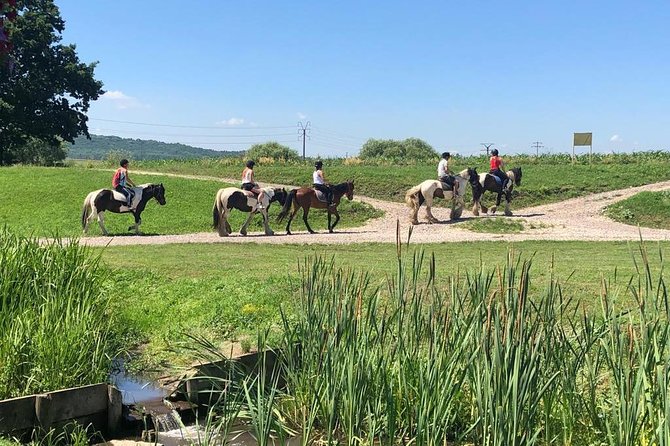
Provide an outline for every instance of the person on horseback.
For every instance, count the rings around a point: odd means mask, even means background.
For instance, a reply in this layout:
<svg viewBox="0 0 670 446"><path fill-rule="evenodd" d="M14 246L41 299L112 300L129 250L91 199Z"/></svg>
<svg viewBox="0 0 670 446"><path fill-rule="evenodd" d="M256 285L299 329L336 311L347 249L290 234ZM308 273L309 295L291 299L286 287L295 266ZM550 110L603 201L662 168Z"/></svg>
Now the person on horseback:
<svg viewBox="0 0 670 446"><path fill-rule="evenodd" d="M508 189L509 183L509 178L503 169L505 168L503 159L499 155L498 149L493 149L491 153L490 164L490 169L489 173L501 179L503 191Z"/></svg>
<svg viewBox="0 0 670 446"><path fill-rule="evenodd" d="M128 174L128 169L129 161L126 159L122 159L120 162L120 167L116 171L113 177L112 182L113 189L122 194L126 197L127 205L133 211L132 204L132 192L128 189L128 185L135 188L135 185L129 177Z"/></svg>
<svg viewBox="0 0 670 446"><path fill-rule="evenodd" d="M256 163L252 160L246 162L246 166L242 174L242 183L241 187L243 190L252 192L253 194L257 196L258 206L259 209L264 209L262 202L264 195L263 191L255 181L253 169Z"/></svg>
<svg viewBox="0 0 670 446"><path fill-rule="evenodd" d="M450 152L444 152L441 154L442 158L439 163L437 170L438 180L445 184L451 189L452 189L454 194L457 194L458 184L455 180L454 176L451 172L448 164L451 157Z"/></svg>
<svg viewBox="0 0 670 446"><path fill-rule="evenodd" d="M327 201L329 207L333 206L333 192L331 187L327 183L324 176L322 168L323 168L323 163L319 160L315 162L315 170L313 173L313 188L325 194Z"/></svg>

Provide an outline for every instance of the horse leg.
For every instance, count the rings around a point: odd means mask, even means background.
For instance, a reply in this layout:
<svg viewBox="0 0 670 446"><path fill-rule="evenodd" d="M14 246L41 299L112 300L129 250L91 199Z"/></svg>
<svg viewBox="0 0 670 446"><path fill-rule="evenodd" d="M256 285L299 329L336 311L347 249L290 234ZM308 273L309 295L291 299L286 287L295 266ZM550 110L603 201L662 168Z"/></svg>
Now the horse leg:
<svg viewBox="0 0 670 446"><path fill-rule="evenodd" d="M97 213L97 219L103 235L107 236L109 235L104 225L104 211L102 212Z"/></svg>
<svg viewBox="0 0 670 446"><path fill-rule="evenodd" d="M137 235L141 235L139 228L141 221L140 215L133 212L133 214L135 219L135 223L132 227L131 225L128 230L130 230L134 228L136 236Z"/></svg>
<svg viewBox="0 0 670 446"><path fill-rule="evenodd" d="M297 213L299 209L299 207L294 205L294 206L288 219L286 227L286 231L287 235L291 235L290 228L291 223L293 219Z"/></svg>
<svg viewBox="0 0 670 446"><path fill-rule="evenodd" d="M496 199L496 204L490 208L491 213L494 214L496 213L497 209L500 204L502 196L502 192L499 192Z"/></svg>
<svg viewBox="0 0 670 446"><path fill-rule="evenodd" d="M87 234L90 223L97 217L97 213L94 206L91 206L92 210L91 215L90 215L86 218L83 230L83 234Z"/></svg>
<svg viewBox="0 0 670 446"><path fill-rule="evenodd" d="M333 223L330 231L331 233L334 232L334 227L336 226L340 219L340 215L336 208L334 210L335 219L334 223Z"/></svg>
<svg viewBox="0 0 670 446"><path fill-rule="evenodd" d="M333 231L332 227L331 226L331 218L332 216L330 206L327 211L327 225L329 233L332 233Z"/></svg>
<svg viewBox="0 0 670 446"><path fill-rule="evenodd" d="M254 217L256 211L254 210L252 210L249 214L243 225L240 230L240 234L244 236L248 235L247 234L247 229L248 225L253 218L253 215Z"/></svg>
<svg viewBox="0 0 670 446"><path fill-rule="evenodd" d="M420 206L417 201L413 201L410 213L410 224L414 225L418 225L419 224L418 217L418 213Z"/></svg>
<svg viewBox="0 0 670 446"><path fill-rule="evenodd" d="M270 236L274 235L274 233L270 227L269 228L269 223L268 221L269 219L267 211L267 207L266 207L260 211L263 217L263 219L265 230L265 235Z"/></svg>
<svg viewBox="0 0 670 446"><path fill-rule="evenodd" d="M508 192L505 197L506 199L504 215L508 216L512 216L513 215L511 211L510 206L511 196L510 198L511 193L509 192Z"/></svg>
<svg viewBox="0 0 670 446"><path fill-rule="evenodd" d="M309 207L305 206L303 206L303 219L304 223L310 234L314 234L315 232L310 226L307 219L309 211Z"/></svg>

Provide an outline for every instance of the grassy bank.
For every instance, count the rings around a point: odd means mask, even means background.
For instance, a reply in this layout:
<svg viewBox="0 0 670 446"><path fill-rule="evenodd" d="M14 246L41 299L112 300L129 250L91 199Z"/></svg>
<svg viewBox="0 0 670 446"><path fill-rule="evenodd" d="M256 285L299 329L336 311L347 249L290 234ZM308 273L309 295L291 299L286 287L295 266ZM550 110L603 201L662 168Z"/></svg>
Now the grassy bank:
<svg viewBox="0 0 670 446"><path fill-rule="evenodd" d="M113 335L114 319L109 311L109 299L104 285L106 276L97 259L88 249L73 245L62 245L56 242L42 246L36 241L15 236L3 229L0 237L0 399L102 382L106 380L110 370L111 362L117 351L118 339Z"/></svg>
<svg viewBox="0 0 670 446"><path fill-rule="evenodd" d="M63 236L81 235L81 208L85 197L90 191L110 187L112 173L76 167L65 168L13 167L0 169L0 226L6 225L15 232L26 235L49 236L56 234ZM166 206L162 207L153 199L142 214L142 231L146 234L176 234L212 231L212 204L217 190L228 185L220 182L186 179L162 176L134 175L130 177L137 183L163 183L166 189ZM345 200L339 208L342 217L337 227L349 227L361 225L368 219L381 214L366 204ZM105 224L111 235L126 235L128 227L134 221L131 215L106 213ZM312 211L310 215L310 223L316 231L325 228L327 219L324 211ZM231 214L231 224L234 231L238 231L247 215L234 210ZM284 226L278 225L273 221L280 209L276 203L270 208L271 224L278 231ZM259 214L250 226L250 231L262 231L262 220ZM95 222L89 229L91 235L100 235L100 228ZM304 225L299 217L293 226L296 230L304 230Z"/></svg>
<svg viewBox="0 0 670 446"><path fill-rule="evenodd" d="M523 167L522 186L514 189L514 208L519 208L559 201L588 194L646 184L670 179L670 155L664 152L645 152L634 154L603 155L595 154L591 165L588 156L580 156L574 165L568 155L518 156L504 156L508 167ZM434 178L437 163L413 163L384 160L334 159L324 162L327 177L334 183L354 178L356 185L356 192L371 197L401 202L407 189L426 179ZM241 159L222 159L144 161L136 163L138 169L156 170L166 172L235 178L239 177L243 164ZM255 170L259 181L284 184L303 185L310 184L313 161L286 164L265 160L258 163ZM453 170L457 172L467 167L476 167L480 173L488 171L488 160L483 156L454 158Z"/></svg>
<svg viewBox="0 0 670 446"><path fill-rule="evenodd" d="M367 272L375 286L396 270L395 247L387 244L369 244L332 246L264 245L251 243L246 245L230 244L202 245L198 244L110 247L101 251L105 263L115 270L112 277L113 305L131 343L142 346L143 356L137 367L161 368L173 364L183 364L189 361L189 354L172 350L186 339L185 333L202 335L215 340L221 345L226 341L254 338L257 329L265 327L278 328L280 324L279 308L283 305L290 312L299 286L298 262L308 256L332 256L336 265ZM636 270L630 253L637 251L637 245L619 242L526 242L511 244L500 242L477 242L473 243L423 245L427 252L435 254L438 267L435 280L439 287L447 288L450 275L465 273L479 267L493 268L503 263L509 249L534 259L531 270L534 278L533 285L539 289L546 284L552 273L560 275L565 294L580 296L588 310L597 310L603 277L614 288L624 288ZM670 243L653 243L651 252L668 249Z"/></svg>
<svg viewBox="0 0 670 446"><path fill-rule="evenodd" d="M666 191L660 192L642 192L624 200L608 206L605 212L612 219L623 223L645 227L664 229L670 229L670 192Z"/></svg>

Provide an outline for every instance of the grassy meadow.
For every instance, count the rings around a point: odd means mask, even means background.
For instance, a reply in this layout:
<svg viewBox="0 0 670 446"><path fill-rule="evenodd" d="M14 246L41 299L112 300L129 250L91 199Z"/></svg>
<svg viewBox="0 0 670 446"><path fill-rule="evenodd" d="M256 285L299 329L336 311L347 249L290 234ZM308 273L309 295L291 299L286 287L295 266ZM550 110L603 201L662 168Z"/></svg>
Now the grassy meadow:
<svg viewBox="0 0 670 446"><path fill-rule="evenodd" d="M111 247L101 249L102 260L111 270L110 291L113 295L112 305L130 345L141 346L135 368L157 369L189 363L190 354L178 348L187 338L186 334L203 336L223 346L230 340L248 342L260 328L270 328L276 332L280 326L280 307L291 313L294 308L296 293L301 287L298 264L306 258L322 257L332 259L337 267L366 272L374 285L379 285L397 269L396 247L389 244L368 244L321 246L314 245L266 245L251 243L245 245L231 244L200 245L193 244ZM520 243L484 242L422 245L411 249L425 249L426 253L435 255L436 263L435 283L445 290L452 276L465 277L466 273L482 267L489 272L504 262L509 249L525 258L533 258L530 272L536 292L546 285L553 273L560 278L565 294L580 297L588 311L597 311L603 279L615 289L624 290L630 277L636 274L636 265L633 259L639 244L618 242L548 242L529 241ZM659 271L658 252L669 249L670 243L648 244L655 262L651 263L655 273ZM631 298L622 292L623 303L632 304Z"/></svg>
<svg viewBox="0 0 670 446"><path fill-rule="evenodd" d="M522 185L514 190L514 209L554 202L594 193L647 184L670 179L670 154L663 152L643 152L631 154L595 154L591 165L587 155L579 156L574 165L569 155L513 156L504 156L508 168L522 167L523 172ZM324 161L324 170L329 181L336 183L351 179L355 179L356 193L375 198L402 202L406 190L426 179L435 178L437 162L398 162L390 160L363 160L352 158L348 159L329 159ZM239 178L243 165L243 160L238 158L218 159L139 161L133 164L136 169L197 175L210 175L220 177ZM257 160L256 177L260 182L300 185L310 184L313 167L313 160L288 164L271 160ZM480 173L489 171L488 159L484 156L454 157L452 170L456 172L468 167L476 167ZM488 194L485 200L492 201L494 197Z"/></svg>
<svg viewBox="0 0 670 446"><path fill-rule="evenodd" d="M41 236L77 236L81 234L81 210L84 198L92 190L111 187L111 172L76 167L56 168L18 166L0 169L0 226L6 225L18 234ZM217 189L230 185L221 182L178 178L165 176L134 175L131 170L131 177L137 184L162 182L166 189L166 206L162 207L153 199L143 212L141 229L144 234L177 234L212 231L212 206ZM382 213L367 205L357 202L349 202L346 198L338 209L342 216L337 228L357 226ZM122 235L131 234L126 230L134 221L130 214L114 214L107 212L105 216L105 224L111 235ZM310 213L310 223L315 230L324 230L327 224L326 212L316 210ZM234 231L238 231L247 215L236 211L231 213L231 224ZM275 223L274 218L279 212L280 206L276 202L270 207L271 225L276 231L284 226ZM259 214L250 225L250 231L262 231L262 219ZM101 235L100 229L96 222L89 227L90 235ZM291 227L296 230L304 230L303 220L299 217Z"/></svg>
<svg viewBox="0 0 670 446"><path fill-rule="evenodd" d="M670 192L666 191L660 192L641 192L631 197L608 206L605 212L612 219L623 223L645 227L664 229L670 229Z"/></svg>

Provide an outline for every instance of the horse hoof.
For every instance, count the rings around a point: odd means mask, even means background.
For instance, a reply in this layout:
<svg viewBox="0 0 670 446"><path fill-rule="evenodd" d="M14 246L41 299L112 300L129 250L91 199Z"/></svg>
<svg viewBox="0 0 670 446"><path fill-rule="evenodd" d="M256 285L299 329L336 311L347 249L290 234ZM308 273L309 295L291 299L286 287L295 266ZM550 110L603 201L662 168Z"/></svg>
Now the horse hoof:
<svg viewBox="0 0 670 446"><path fill-rule="evenodd" d="M310 234L315 234L316 232L312 230L313 231L309 231Z"/></svg>
<svg viewBox="0 0 670 446"><path fill-rule="evenodd" d="M286 235L291 235L293 234L289 231L287 231Z"/></svg>
<svg viewBox="0 0 670 446"><path fill-rule="evenodd" d="M268 232L267 231L266 236L273 236L274 234L274 232Z"/></svg>
<svg viewBox="0 0 670 446"><path fill-rule="evenodd" d="M245 231L240 231L240 235L245 236L247 235L247 232Z"/></svg>
<svg viewBox="0 0 670 446"><path fill-rule="evenodd" d="M512 212L508 211L507 211L503 214L506 216L512 216L513 214Z"/></svg>

